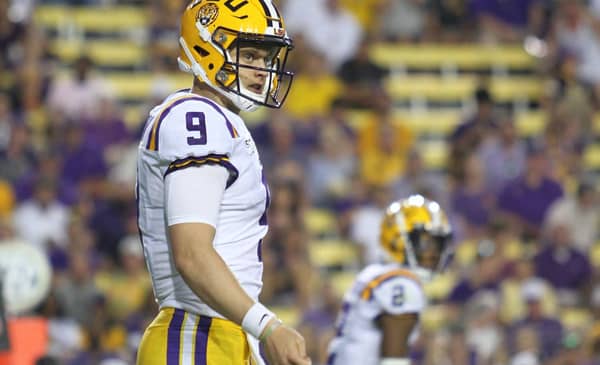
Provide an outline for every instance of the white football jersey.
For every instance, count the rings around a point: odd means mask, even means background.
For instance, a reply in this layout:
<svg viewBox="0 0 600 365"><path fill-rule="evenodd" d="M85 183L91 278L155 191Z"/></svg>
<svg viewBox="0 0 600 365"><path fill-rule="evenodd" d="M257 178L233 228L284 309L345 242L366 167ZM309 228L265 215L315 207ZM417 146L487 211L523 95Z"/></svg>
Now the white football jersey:
<svg viewBox="0 0 600 365"><path fill-rule="evenodd" d="M336 336L329 345L329 354L328 365L378 365L380 361L380 348L383 334L375 321L383 314L398 315L408 313L419 313L426 307L426 298L418 277L413 273L397 264L373 264L368 266L359 273L351 289L345 294L341 312L337 320L336 329ZM411 342L418 332L416 328L411 334Z"/></svg>
<svg viewBox="0 0 600 365"><path fill-rule="evenodd" d="M242 119L236 114L220 106L211 100L192 93L187 89L172 94L150 112L139 147L137 166L138 171L136 193L138 202L139 224L147 266L152 279L155 296L160 307L174 307L197 314L223 318L199 299L188 286L175 268L168 235L165 207L164 177L179 169L209 164L222 166L230 172L220 208L213 246L249 296L257 301L262 287L262 273L261 242L267 231L266 210L269 203L269 192L263 175L262 166L253 140ZM188 194L202 194L202 191L189 191Z"/></svg>

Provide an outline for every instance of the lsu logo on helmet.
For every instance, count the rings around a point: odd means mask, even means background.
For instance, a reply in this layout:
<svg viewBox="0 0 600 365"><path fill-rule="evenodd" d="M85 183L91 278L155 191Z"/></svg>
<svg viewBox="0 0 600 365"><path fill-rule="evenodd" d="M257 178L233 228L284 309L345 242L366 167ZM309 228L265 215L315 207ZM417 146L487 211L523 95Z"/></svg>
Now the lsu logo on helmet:
<svg viewBox="0 0 600 365"><path fill-rule="evenodd" d="M207 26L214 22L218 16L219 10L218 6L213 3L208 3L201 6L198 11L197 16L197 21L204 26Z"/></svg>

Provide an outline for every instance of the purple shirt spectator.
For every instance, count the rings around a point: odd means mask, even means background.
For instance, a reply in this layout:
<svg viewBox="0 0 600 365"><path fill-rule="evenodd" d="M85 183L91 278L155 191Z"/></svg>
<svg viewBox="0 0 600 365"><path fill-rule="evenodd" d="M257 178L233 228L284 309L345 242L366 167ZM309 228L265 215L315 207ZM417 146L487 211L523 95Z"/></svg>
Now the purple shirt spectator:
<svg viewBox="0 0 600 365"><path fill-rule="evenodd" d="M490 201L490 195L483 191L477 192L470 192L465 189L459 188L452 196L452 201L451 203L453 212L465 219L469 224L478 227L484 227L489 221L489 204L485 204Z"/></svg>
<svg viewBox="0 0 600 365"><path fill-rule="evenodd" d="M500 209L516 215L525 221L538 227L543 223L547 210L551 204L563 195L562 187L556 182L548 178L543 178L537 186L532 186L527 183L524 177L519 177L506 185L499 195L498 201L498 205Z"/></svg>
<svg viewBox="0 0 600 365"><path fill-rule="evenodd" d="M107 167L104 160L103 151L99 146L86 143L84 139L82 126L72 124L67 127L65 148L63 152L63 159L62 178L77 184L89 178L97 178L104 177L107 172Z"/></svg>
<svg viewBox="0 0 600 365"><path fill-rule="evenodd" d="M479 286L467 279L462 279L464 280L459 281L456 286L452 289L447 298L448 302L456 304L464 304L468 302L476 293L484 291L491 291L498 292L498 283L494 282L485 283Z"/></svg>
<svg viewBox="0 0 600 365"><path fill-rule="evenodd" d="M524 142L519 140L517 132L512 118L506 118L498 124L498 132L492 137L485 140L480 146L477 153L483 164L485 173L486 185L491 191L497 192L508 182L516 178L522 174L524 170L526 161L526 146Z"/></svg>
<svg viewBox="0 0 600 365"><path fill-rule="evenodd" d="M519 27L526 27L528 23L530 7L540 0L471 0L471 10L476 17L483 15L491 16L505 23Z"/></svg>
<svg viewBox="0 0 600 365"><path fill-rule="evenodd" d="M516 322L509 330L509 334L507 337L509 344L509 348L514 348L513 340L521 327L530 327L534 329L538 335L538 339L540 343L540 357L543 359L549 359L560 350L563 336L563 328L561 322L556 319L547 317L540 316L539 318L530 316L528 316Z"/></svg>
<svg viewBox="0 0 600 365"><path fill-rule="evenodd" d="M131 135L124 122L118 118L107 121L97 121L88 122L84 124L86 143L97 146L103 149L111 145L127 142L132 140Z"/></svg>
<svg viewBox="0 0 600 365"><path fill-rule="evenodd" d="M591 266L588 258L577 250L570 247L555 248L553 245L544 249L536 255L534 259L536 270L536 275L545 279L551 283L555 288L562 289L580 289L591 281Z"/></svg>

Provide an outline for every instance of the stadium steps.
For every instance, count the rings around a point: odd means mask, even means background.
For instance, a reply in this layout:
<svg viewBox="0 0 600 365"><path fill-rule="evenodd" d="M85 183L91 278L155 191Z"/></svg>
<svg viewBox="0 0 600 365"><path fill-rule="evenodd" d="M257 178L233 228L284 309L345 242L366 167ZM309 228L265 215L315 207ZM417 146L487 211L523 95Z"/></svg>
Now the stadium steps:
<svg viewBox="0 0 600 365"><path fill-rule="evenodd" d="M463 44L456 45L434 44L410 45L377 44L371 50L371 55L376 63L392 69L400 67L409 68L439 70L445 68L454 68L464 70L486 70L498 68L513 69L531 69L535 67L536 60L524 51L520 45L492 46Z"/></svg>
<svg viewBox="0 0 600 365"><path fill-rule="evenodd" d="M478 78L474 76L464 76L448 79L430 75L413 75L402 77L392 77L387 82L387 86L395 101L418 99L426 101L451 101L462 102L470 99L478 84ZM491 91L495 99L501 102L510 102L524 100L538 100L543 91L542 83L534 79L526 77L503 77L491 79ZM150 93L149 86L154 76L148 72L140 72L133 75L128 72L112 72L106 74L107 80L113 84L119 96L127 100L142 100L148 97ZM190 76L183 73L174 73L167 76L178 85L190 86Z"/></svg>
<svg viewBox="0 0 600 365"><path fill-rule="evenodd" d="M337 233L337 221L335 215L330 211L326 209L312 208L307 210L304 216L304 222L308 232L313 237L318 238L322 238L334 235Z"/></svg>
<svg viewBox="0 0 600 365"><path fill-rule="evenodd" d="M76 41L57 40L51 43L51 50L59 57L62 62L67 64L71 63L80 56L84 54L92 58L95 64L101 68L130 67L132 68L143 64L147 62L147 47L132 41L114 40L92 40L84 42Z"/></svg>
<svg viewBox="0 0 600 365"><path fill-rule="evenodd" d="M309 256L311 262L321 269L334 270L341 268L350 269L358 266L359 260L359 254L358 247L350 241L335 239L320 239L311 241L308 247Z"/></svg>
<svg viewBox="0 0 600 365"><path fill-rule="evenodd" d="M76 7L72 7L60 5L46 5L37 7L34 16L34 21L45 28L57 31L59 32L66 29L71 29L88 34L108 34L128 32L137 32L141 29L148 29L150 17L144 8L131 6L120 6L98 7L94 6Z"/></svg>
<svg viewBox="0 0 600 365"><path fill-rule="evenodd" d="M412 75L392 76L386 80L386 88L395 101L408 100L416 100L441 102L458 101L466 101L472 98L473 93L481 83L481 78L473 75L462 75L454 77L441 77L437 75ZM517 102L539 100L543 93L543 83L534 78L519 76L508 76L504 77L496 77L489 79L490 91L496 101L501 102Z"/></svg>

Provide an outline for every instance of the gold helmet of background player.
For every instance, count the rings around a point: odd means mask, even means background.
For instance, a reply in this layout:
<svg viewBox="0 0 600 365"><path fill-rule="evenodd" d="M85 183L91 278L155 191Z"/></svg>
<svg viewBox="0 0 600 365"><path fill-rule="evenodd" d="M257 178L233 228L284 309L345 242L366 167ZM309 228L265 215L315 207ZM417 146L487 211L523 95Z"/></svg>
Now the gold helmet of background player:
<svg viewBox="0 0 600 365"><path fill-rule="evenodd" d="M448 257L448 246L451 236L452 230L445 213L437 202L426 199L420 195L413 195L405 199L393 202L387 207L381 226L380 244L391 260L401 263L416 271L427 279L431 276L431 272L441 269Z"/></svg>
<svg viewBox="0 0 600 365"><path fill-rule="evenodd" d="M179 67L185 72L192 73L195 77L232 101L235 106L244 111L250 111L261 105L277 108L281 107L287 95L293 77L292 73L284 70L288 53L292 48L292 41L287 35L282 18L278 10L270 0L194 0L186 7L181 19ZM250 91L241 83L238 72L242 66L266 72L268 76L262 93ZM255 47L267 50L269 55L265 61L266 68L260 68L238 64L239 49L244 47Z"/></svg>

